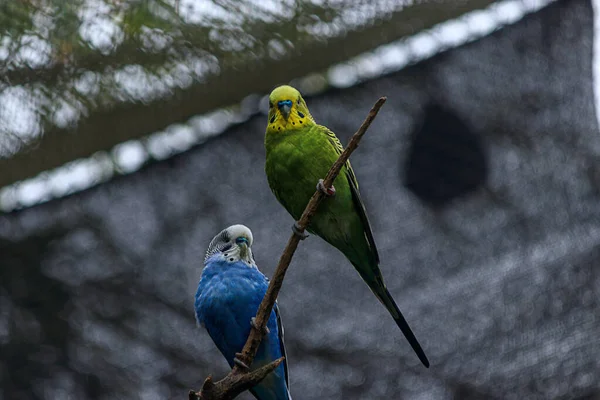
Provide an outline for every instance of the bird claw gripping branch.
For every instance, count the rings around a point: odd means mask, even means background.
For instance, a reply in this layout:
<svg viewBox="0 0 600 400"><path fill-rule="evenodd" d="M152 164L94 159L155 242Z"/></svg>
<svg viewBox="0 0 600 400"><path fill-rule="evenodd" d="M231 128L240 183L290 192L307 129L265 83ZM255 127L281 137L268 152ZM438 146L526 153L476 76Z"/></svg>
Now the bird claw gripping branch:
<svg viewBox="0 0 600 400"><path fill-rule="evenodd" d="M300 240L302 240L306 239L309 235L303 232L302 233L296 221L292 226L292 230L295 235L299 236Z"/></svg>
<svg viewBox="0 0 600 400"><path fill-rule="evenodd" d="M252 317L250 322L251 326L258 330L260 330L258 325L256 323L256 317ZM263 336L268 335L270 332L269 328L266 326L265 325L263 331L262 329Z"/></svg>
<svg viewBox="0 0 600 400"><path fill-rule="evenodd" d="M325 196L330 197L334 196L336 192L335 188L333 185L329 188L325 188L323 179L319 179L319 181L316 187L319 191L323 193Z"/></svg>
<svg viewBox="0 0 600 400"><path fill-rule="evenodd" d="M241 357L243 355L240 353L236 353L236 355L233 360L235 364L245 371L248 371L249 369L248 365L246 364L237 357Z"/></svg>

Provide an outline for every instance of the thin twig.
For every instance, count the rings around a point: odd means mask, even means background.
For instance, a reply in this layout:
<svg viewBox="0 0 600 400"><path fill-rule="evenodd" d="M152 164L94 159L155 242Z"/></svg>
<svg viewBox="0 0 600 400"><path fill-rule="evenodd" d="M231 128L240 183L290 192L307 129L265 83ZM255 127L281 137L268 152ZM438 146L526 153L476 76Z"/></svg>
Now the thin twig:
<svg viewBox="0 0 600 400"><path fill-rule="evenodd" d="M237 358L247 365L251 365L261 342L267 322L280 290L287 270L300 241L300 234L293 233L290 237L271 280L265 295L258 309L255 322L252 326L250 334L241 353L237 353ZM219 400L232 399L244 390L253 386L262 380L269 373L276 368L283 359L283 357L265 366L252 372L244 371L236 364L232 370L225 378L213 384L210 375L205 381L201 392L190 391L189 400ZM381 97L375 104L358 130L351 138L347 146L328 172L323 182L325 188L331 187L341 170L342 166L346 163L353 151L357 148L360 141L386 100L386 97ZM309 224L325 195L322 191L316 189L297 224L298 231L301 235ZM239 387L238 382L244 380L244 389L238 391Z"/></svg>

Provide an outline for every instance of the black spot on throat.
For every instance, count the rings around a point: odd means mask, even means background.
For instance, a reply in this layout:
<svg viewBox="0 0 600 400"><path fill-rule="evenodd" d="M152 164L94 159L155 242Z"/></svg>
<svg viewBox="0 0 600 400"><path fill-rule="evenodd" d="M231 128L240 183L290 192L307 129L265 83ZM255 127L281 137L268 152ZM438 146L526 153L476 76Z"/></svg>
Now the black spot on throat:
<svg viewBox="0 0 600 400"><path fill-rule="evenodd" d="M302 112L298 112L298 114L300 118L304 118L305 116Z"/></svg>

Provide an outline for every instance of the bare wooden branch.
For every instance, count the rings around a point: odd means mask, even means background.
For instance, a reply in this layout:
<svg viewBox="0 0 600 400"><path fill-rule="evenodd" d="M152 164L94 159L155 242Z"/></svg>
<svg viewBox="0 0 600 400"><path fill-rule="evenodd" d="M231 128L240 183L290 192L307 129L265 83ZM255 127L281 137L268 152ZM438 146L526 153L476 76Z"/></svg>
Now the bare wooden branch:
<svg viewBox="0 0 600 400"><path fill-rule="evenodd" d="M282 285L286 272L301 239L301 235L307 227L322 201L326 195L321 190L316 190L306 207L301 217L297 222L298 233L292 233L283 252L265 295L259 307L247 341L242 351L237 356L244 364L251 366L263 336L263 332L267 324L270 314ZM197 393L190 391L190 400L219 400L232 399L244 390L237 391L234 387L244 377L262 371L264 375L258 374L254 375L257 382L251 384L248 388L259 382L271 371L276 368L276 364L268 372L265 368L270 367L274 362L255 371L249 372L243 371L237 364L225 378L213 384L211 377L207 378L201 391ZM328 172L323 182L325 188L331 187L341 170L342 166L346 163L353 151L357 148L360 141L386 101L386 97L381 97L375 104L358 130L351 138L347 146ZM276 361L278 366L282 358ZM249 380L243 382L254 382Z"/></svg>

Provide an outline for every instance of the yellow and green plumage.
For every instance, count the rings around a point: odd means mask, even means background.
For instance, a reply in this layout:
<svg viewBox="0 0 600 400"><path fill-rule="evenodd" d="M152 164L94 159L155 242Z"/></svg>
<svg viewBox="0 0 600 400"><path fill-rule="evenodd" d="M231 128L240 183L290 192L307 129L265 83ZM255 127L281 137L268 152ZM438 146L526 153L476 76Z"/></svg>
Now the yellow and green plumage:
<svg viewBox="0 0 600 400"><path fill-rule="evenodd" d="M314 192L319 179L323 179L332 165L343 151L343 147L334 133L324 126L316 124L307 107L306 103L299 92L291 86L281 86L273 90L269 98L269 113L265 139L266 157L265 169L269 185L278 200L295 220L299 219ZM384 283L379 267L379 257L364 206L359 193L357 179L348 161L334 182L335 196L327 198L322 202L307 230L319 236L342 252L352 264L366 283L392 316L423 364L429 368L429 361Z"/></svg>

